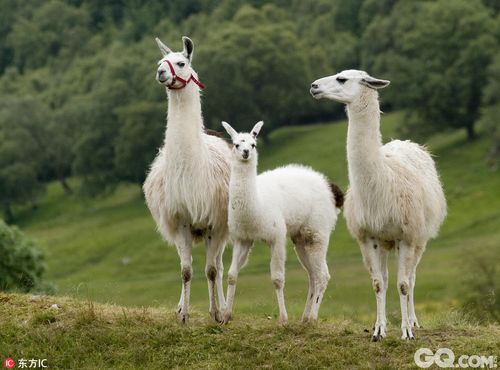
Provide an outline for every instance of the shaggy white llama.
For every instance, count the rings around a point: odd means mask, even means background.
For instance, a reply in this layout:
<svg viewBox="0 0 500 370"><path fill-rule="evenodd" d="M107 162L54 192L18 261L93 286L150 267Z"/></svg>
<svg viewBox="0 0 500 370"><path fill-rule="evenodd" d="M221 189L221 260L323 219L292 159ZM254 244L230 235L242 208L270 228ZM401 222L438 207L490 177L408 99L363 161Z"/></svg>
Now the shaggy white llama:
<svg viewBox="0 0 500 370"><path fill-rule="evenodd" d="M271 261L270 266L272 282L275 288L278 302L281 323L288 322L284 299L286 246L287 235L291 237L297 254L309 277L309 291L302 319L307 322L316 320L323 295L330 277L326 260L327 251L330 234L335 226L338 212L343 202L343 193L324 176L308 167L296 165L290 165L257 175L257 161L256 138L263 124L262 120L255 125L250 133L237 133L228 123L222 122L234 144L231 165L231 175L229 189L229 223L230 235L234 245L231 265L228 276L227 306L223 316L223 322L227 323L231 317L238 274L245 263L254 240L262 240L271 247Z"/></svg>
<svg viewBox="0 0 500 370"><path fill-rule="evenodd" d="M389 85L389 81L373 78L363 71L348 70L335 75L316 80L311 86L311 93L316 99L325 98L338 101L346 104L348 116L347 154L349 178L349 189L347 193L344 213L350 232L359 244L365 264L371 275L377 303L377 317L372 340L378 340L386 335L386 320L385 305L388 282L387 263L387 251L396 246L398 269L397 283L400 300L402 320L402 339L413 339L412 326L419 327L414 307L413 296L417 266L429 239L436 237L446 214L446 203L442 188L433 160L425 148L409 141L394 140L382 146L380 130L380 113L377 89L383 88Z"/></svg>
<svg viewBox="0 0 500 370"><path fill-rule="evenodd" d="M208 282L210 307L209 312L216 321L220 321L220 310L224 310L225 304L222 280L223 276L222 256L228 235L227 217L228 187L230 172L230 150L228 144L222 139L205 134L203 125L199 89L204 86L197 80L197 76L191 66L193 51L193 43L188 37L182 37L184 48L182 52L173 52L157 38L156 40L163 56L159 63L156 78L159 83L166 86L168 95L168 117L164 144L153 163L143 187L147 203L161 235L170 243L175 245L181 261L182 290L177 312L180 321L187 323L192 272L192 251L193 241L204 238L206 245L206 263L205 272ZM216 302L215 291L217 289L219 310Z"/></svg>

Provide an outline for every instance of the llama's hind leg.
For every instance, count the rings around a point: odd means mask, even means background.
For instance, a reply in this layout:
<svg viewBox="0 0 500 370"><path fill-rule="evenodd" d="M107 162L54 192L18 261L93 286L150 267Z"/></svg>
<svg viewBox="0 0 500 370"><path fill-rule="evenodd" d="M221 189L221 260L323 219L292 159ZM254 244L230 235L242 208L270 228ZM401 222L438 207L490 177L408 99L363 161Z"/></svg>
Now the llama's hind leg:
<svg viewBox="0 0 500 370"><path fill-rule="evenodd" d="M271 261L270 265L271 273L271 277L276 293L279 308L280 316L280 322L285 325L288 321L288 317L285 305L284 293L285 277L286 248L286 239L280 239L271 245Z"/></svg>
<svg viewBox="0 0 500 370"><path fill-rule="evenodd" d="M376 321L372 337L372 341L377 341L386 336L386 327L387 323L386 316L386 302L387 280L387 259L388 251L381 245L378 240L367 238L368 239L358 241L363 257L363 261L371 276L373 289L376 297L377 309Z"/></svg>
<svg viewBox="0 0 500 370"><path fill-rule="evenodd" d="M416 316L414 304L414 291L416 280L416 269L422 255L425 249L425 245L424 247L417 247L415 253L416 263L410 276L410 287L408 305L409 317L411 326L414 327L420 328L418 320Z"/></svg>
<svg viewBox="0 0 500 370"><path fill-rule="evenodd" d="M309 257L305 250L305 245L299 242L295 242L295 250L300 262L306 271L308 275L309 283L309 288L307 296L306 303L302 317L302 322L309 322L312 303L315 289L315 276L312 272L312 266L310 260L309 262Z"/></svg>
<svg viewBox="0 0 500 370"><path fill-rule="evenodd" d="M235 294L236 288L236 284L239 272L246 262L248 258L248 255L252 245L252 241L235 241L233 244L233 249L232 260L228 275L227 299L225 308L222 319L222 322L226 324L231 320Z"/></svg>
<svg viewBox="0 0 500 370"><path fill-rule="evenodd" d="M176 312L178 320L183 323L187 323L189 318L190 284L191 286L192 270L192 237L190 231L183 226L176 239L176 247L181 263L181 267L182 287L180 301Z"/></svg>
<svg viewBox="0 0 500 370"><path fill-rule="evenodd" d="M402 323L401 322L402 339L414 339L414 336L412 332L412 326L410 322L409 312L409 302L410 282L411 276L415 270L418 260L417 248L413 245L411 245L403 241L399 241L396 252L397 256L398 270L397 283L400 300Z"/></svg>
<svg viewBox="0 0 500 370"><path fill-rule="evenodd" d="M325 243L316 243L306 247L306 252L309 256L309 260L311 261L312 272L315 282L315 286L309 319L309 321L313 322L317 321L319 309L330 278L329 270L326 262L327 244Z"/></svg>
<svg viewBox="0 0 500 370"><path fill-rule="evenodd" d="M223 253L225 245L225 240L222 238L209 232L205 239L206 245L206 257L205 274L207 279L209 296L209 312L211 317L217 322L222 322L222 315L217 306L216 298L216 282L218 279L218 275L222 275L224 273L218 269L219 265L219 256Z"/></svg>
<svg viewBox="0 0 500 370"><path fill-rule="evenodd" d="M226 304L223 285L223 275L224 271L223 262L223 251L221 251L219 255L217 257L217 274L216 285L217 293L218 297L219 309L220 312L224 312Z"/></svg>

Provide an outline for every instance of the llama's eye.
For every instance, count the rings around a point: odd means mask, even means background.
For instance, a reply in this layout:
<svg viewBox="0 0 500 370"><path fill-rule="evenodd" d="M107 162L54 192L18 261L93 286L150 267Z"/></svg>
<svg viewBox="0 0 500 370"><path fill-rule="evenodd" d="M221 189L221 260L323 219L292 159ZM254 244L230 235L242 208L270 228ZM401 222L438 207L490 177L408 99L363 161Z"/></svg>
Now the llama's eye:
<svg viewBox="0 0 500 370"><path fill-rule="evenodd" d="M256 144L253 144L251 145L253 149L254 148L256 147Z"/></svg>
<svg viewBox="0 0 500 370"><path fill-rule="evenodd" d="M185 66L185 63L183 62L178 62L177 65L182 68L183 67Z"/></svg>
<svg viewBox="0 0 500 370"><path fill-rule="evenodd" d="M240 145L239 144L235 144L235 147L238 149Z"/></svg>
<svg viewBox="0 0 500 370"><path fill-rule="evenodd" d="M344 84L347 80L346 78L338 77L336 79L340 84Z"/></svg>

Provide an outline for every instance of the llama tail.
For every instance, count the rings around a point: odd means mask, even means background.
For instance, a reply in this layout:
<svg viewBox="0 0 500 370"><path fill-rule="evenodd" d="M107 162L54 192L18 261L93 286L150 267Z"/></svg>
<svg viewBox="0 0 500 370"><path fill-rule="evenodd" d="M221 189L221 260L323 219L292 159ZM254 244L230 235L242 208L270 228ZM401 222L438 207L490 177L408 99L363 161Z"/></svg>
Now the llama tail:
<svg viewBox="0 0 500 370"><path fill-rule="evenodd" d="M335 203L336 208L340 211L344 203L344 194L342 190L334 183L330 180L328 180L329 186L332 193L334 197Z"/></svg>

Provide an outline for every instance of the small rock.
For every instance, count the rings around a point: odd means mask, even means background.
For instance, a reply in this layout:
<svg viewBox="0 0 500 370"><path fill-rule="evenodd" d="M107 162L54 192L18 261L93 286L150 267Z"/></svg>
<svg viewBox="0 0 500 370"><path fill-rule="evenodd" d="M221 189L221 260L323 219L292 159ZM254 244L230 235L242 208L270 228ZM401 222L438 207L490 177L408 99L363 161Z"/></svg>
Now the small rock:
<svg viewBox="0 0 500 370"><path fill-rule="evenodd" d="M29 300L31 301L29 302L36 302L41 300L41 296L39 295L31 295Z"/></svg>
<svg viewBox="0 0 500 370"><path fill-rule="evenodd" d="M273 318L270 316L265 317L269 320L271 320Z"/></svg>
<svg viewBox="0 0 500 370"><path fill-rule="evenodd" d="M57 310L61 308L60 307L58 304L53 304L49 307L52 309L53 309Z"/></svg>

